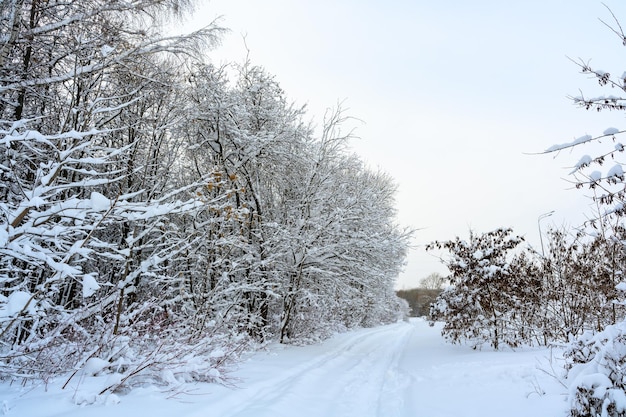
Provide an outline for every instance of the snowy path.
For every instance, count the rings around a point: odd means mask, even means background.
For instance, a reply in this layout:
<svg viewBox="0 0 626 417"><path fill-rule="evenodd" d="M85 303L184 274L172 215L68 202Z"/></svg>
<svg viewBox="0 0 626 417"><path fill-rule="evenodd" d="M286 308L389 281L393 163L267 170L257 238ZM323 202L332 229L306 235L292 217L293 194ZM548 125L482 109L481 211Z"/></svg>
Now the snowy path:
<svg viewBox="0 0 626 417"><path fill-rule="evenodd" d="M0 399L11 393L11 400L6 401L6 415L41 417L64 416L99 416L134 417L138 415L188 417L267 417L351 416L472 417L559 416L565 413L564 389L538 367L547 367L548 350L527 350L516 352L476 351L464 346L452 346L444 343L437 328L430 328L422 319L409 322L351 332L337 336L320 345L303 347L273 346L268 351L251 355L233 375L238 381L235 390L213 385L190 386L170 400L155 389L134 390L129 396L120 396L120 404L93 405L81 408L71 403L70 393L52 387L46 392L34 390L17 398L13 389L0 384ZM75 390L89 390L86 385Z"/></svg>
<svg viewBox="0 0 626 417"><path fill-rule="evenodd" d="M397 393L400 389L398 368L401 354L410 338L412 327L404 325L396 325L356 333L332 345L332 349L301 364L296 364L281 371L275 376L261 382L247 386L236 394L242 403L233 408L232 403L228 398L211 406L214 415L234 417L255 416L292 416L295 410L307 415L327 416L334 415L340 416L349 415L368 416L389 415L389 407L395 407L398 403Z"/></svg>

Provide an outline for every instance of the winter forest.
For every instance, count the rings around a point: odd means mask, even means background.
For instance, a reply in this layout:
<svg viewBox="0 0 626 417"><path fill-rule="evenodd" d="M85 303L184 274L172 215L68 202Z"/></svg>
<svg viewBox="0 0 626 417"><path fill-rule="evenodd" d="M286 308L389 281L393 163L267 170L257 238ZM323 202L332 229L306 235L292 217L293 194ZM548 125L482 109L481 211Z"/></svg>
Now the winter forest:
<svg viewBox="0 0 626 417"><path fill-rule="evenodd" d="M250 62L216 68L206 57L222 32L215 24L188 35L170 36L164 29L169 20L178 18L192 6L185 0L100 1L13 0L1 2L0 85L0 176L0 377L44 379L74 369L95 358L121 370L123 377L108 389L133 384L133 377L163 383L167 375L195 380L220 380L220 369L240 352L270 339L292 344L315 341L341 329L393 322L403 315L405 306L395 295L392 285L401 267L411 234L394 223L394 182L386 174L369 170L346 148L351 133L341 132L345 116L339 108L315 125L307 121L305 110L291 105L275 78Z"/></svg>
<svg viewBox="0 0 626 417"><path fill-rule="evenodd" d="M148 383L167 385L180 380L224 383L227 369L241 354L269 343L310 344L344 330L394 323L408 316L408 303L397 297L393 287L411 243L412 231L396 223L395 182L387 173L370 169L350 148L349 116L340 108L329 110L323 120L310 120L305 108L294 105L272 75L249 60L217 66L211 62L211 47L219 43L224 29L216 23L185 35L172 35L166 28L192 10L192 0L89 0L71 2L56 0L4 0L0 7L0 379L6 381L45 381L63 374L69 383L76 371L90 364L101 370L114 369L118 377L100 393L117 391ZM619 159L625 148L618 140L623 131L614 129L546 149L549 154L600 142L600 151L579 159L571 173L577 187L592 195L598 211L581 229L549 229L539 251L526 245L509 227L431 243L427 249L440 252L449 271L445 287L430 308L430 321L443 323L442 334L449 342L496 350L532 346L562 348L571 416L626 416L626 281L625 175ZM573 101L585 110L624 112L626 99L614 96L575 97ZM579 70L612 91L626 91L626 76L614 77L579 61ZM617 18L610 27L626 43Z"/></svg>

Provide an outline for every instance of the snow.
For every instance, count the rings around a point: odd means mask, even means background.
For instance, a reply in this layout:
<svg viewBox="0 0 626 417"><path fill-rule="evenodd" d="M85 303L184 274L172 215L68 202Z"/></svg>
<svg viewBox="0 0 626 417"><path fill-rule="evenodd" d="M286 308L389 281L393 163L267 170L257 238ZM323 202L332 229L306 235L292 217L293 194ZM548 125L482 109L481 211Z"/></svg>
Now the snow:
<svg viewBox="0 0 626 417"><path fill-rule="evenodd" d="M596 182L600 181L602 177L602 173L599 171L594 171L589 174L589 178L592 182Z"/></svg>
<svg viewBox="0 0 626 417"><path fill-rule="evenodd" d="M101 53L103 57L107 57L110 53L114 51L115 48L109 45L106 44L101 47Z"/></svg>
<svg viewBox="0 0 626 417"><path fill-rule="evenodd" d="M24 308L28 304L27 310L32 314L35 310L35 304L30 293L23 291L14 291L7 297L0 298L0 318L5 317L16 317Z"/></svg>
<svg viewBox="0 0 626 417"><path fill-rule="evenodd" d="M574 168L570 173L571 174L572 174L580 169L590 165L592 161L592 159L590 155L583 155L577 163Z"/></svg>
<svg viewBox="0 0 626 417"><path fill-rule="evenodd" d="M626 322L620 322L614 325L610 325L598 333L587 332L578 338L576 344L572 345L565 353L570 367L567 377L569 388L570 407L581 415L585 415L591 412L604 415L622 415L626 408L626 394L624 390L624 382L626 378L623 368L623 359L626 354L626 346L623 341L626 333ZM597 403L589 407L591 399L598 399ZM617 413L607 413L611 407L615 407Z"/></svg>
<svg viewBox="0 0 626 417"><path fill-rule="evenodd" d="M94 357L87 360L82 370L84 374L92 376L96 375L106 368L111 365L109 362L99 358Z"/></svg>
<svg viewBox="0 0 626 417"><path fill-rule="evenodd" d="M82 281L82 294L84 298L92 296L100 287L94 276L88 274L83 276Z"/></svg>
<svg viewBox="0 0 626 417"><path fill-rule="evenodd" d="M221 358L227 355L226 354L222 349L216 349L212 351L209 356L211 358Z"/></svg>
<svg viewBox="0 0 626 417"><path fill-rule="evenodd" d="M578 138L571 142L561 144L557 144L550 147L543 152L547 153L554 152L569 148L585 143L589 142L594 139L593 138L593 137L589 135L585 135Z"/></svg>
<svg viewBox="0 0 626 417"><path fill-rule="evenodd" d="M109 209L111 205L111 201L103 195L97 192L92 192L90 196L90 201L93 209L99 211L105 211Z"/></svg>
<svg viewBox="0 0 626 417"><path fill-rule="evenodd" d="M608 171L607 176L608 178L615 177L620 178L624 176L624 172L622 167L620 164L616 164Z"/></svg>
<svg viewBox="0 0 626 417"><path fill-rule="evenodd" d="M423 319L415 319L410 322L348 332L334 337L321 344L301 347L278 345L270 345L265 351L249 354L232 374L225 376L232 387L215 384L188 384L168 389L148 386L136 388L129 393L98 394L114 374L105 375L107 363L94 358L93 363L86 364L81 377L75 376L63 391L61 387L69 378L61 378L35 388L6 383L0 384L0 398L4 399L5 415L40 417L67 416L128 417L140 415L189 417L214 416L226 417L263 416L417 416L440 417L454 416L509 417L543 415L564 415L567 407L564 395L567 391L551 374L553 365L550 349L524 349L498 352L473 350L469 347L446 344L440 336L441 326L430 327Z"/></svg>
<svg viewBox="0 0 626 417"><path fill-rule="evenodd" d="M0 246L5 247L7 246L9 237L8 230L7 232L6 228L0 228ZM1 205L0 204L0 209L4 208Z"/></svg>
<svg viewBox="0 0 626 417"><path fill-rule="evenodd" d="M603 135L614 135L620 132L619 129L612 127L608 128L603 132Z"/></svg>

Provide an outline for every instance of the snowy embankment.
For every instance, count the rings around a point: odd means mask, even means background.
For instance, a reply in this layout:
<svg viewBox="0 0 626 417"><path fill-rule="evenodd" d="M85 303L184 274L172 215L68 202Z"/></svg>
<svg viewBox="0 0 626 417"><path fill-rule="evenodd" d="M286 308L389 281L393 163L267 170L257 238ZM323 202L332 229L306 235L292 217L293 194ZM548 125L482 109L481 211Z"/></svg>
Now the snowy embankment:
<svg viewBox="0 0 626 417"><path fill-rule="evenodd" d="M97 396L99 388L107 384L106 376L75 377L62 391L63 380L49 382L48 387L26 388L18 386L0 385L0 415L38 417L69 416L109 417L164 416L188 417L331 416L380 416L471 417L560 416L566 412L565 389L550 374L550 351L546 349L532 349L498 352L473 350L468 347L447 345L439 334L439 327L432 328L423 320L415 319L410 322L351 332L337 336L320 345L301 347L274 345L266 351L250 355L232 375L232 388L209 384L182 385L179 389L165 391L152 387L135 389L129 394L114 394L101 398Z"/></svg>

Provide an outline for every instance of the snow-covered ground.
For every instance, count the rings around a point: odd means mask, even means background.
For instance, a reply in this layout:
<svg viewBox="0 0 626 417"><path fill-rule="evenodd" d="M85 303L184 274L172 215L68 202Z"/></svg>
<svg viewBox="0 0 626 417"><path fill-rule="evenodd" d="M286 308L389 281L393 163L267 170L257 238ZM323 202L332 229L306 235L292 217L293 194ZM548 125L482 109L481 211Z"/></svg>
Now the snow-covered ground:
<svg viewBox="0 0 626 417"><path fill-rule="evenodd" d="M96 395L100 388L107 385L106 376L74 378L65 389L60 389L64 380L52 381L45 387L31 388L5 384L0 384L0 415L38 417L102 417L173 416L177 417L344 416L479 417L565 416L565 388L551 375L550 351L546 349L526 349L500 352L473 350L469 347L449 345L442 340L439 327L432 328L420 318L411 322L355 331L336 336L320 345L301 347L274 345L266 351L250 355L231 376L234 387L205 384L182 385L179 389L165 391L154 387L134 389L130 394L112 394L101 398Z"/></svg>

